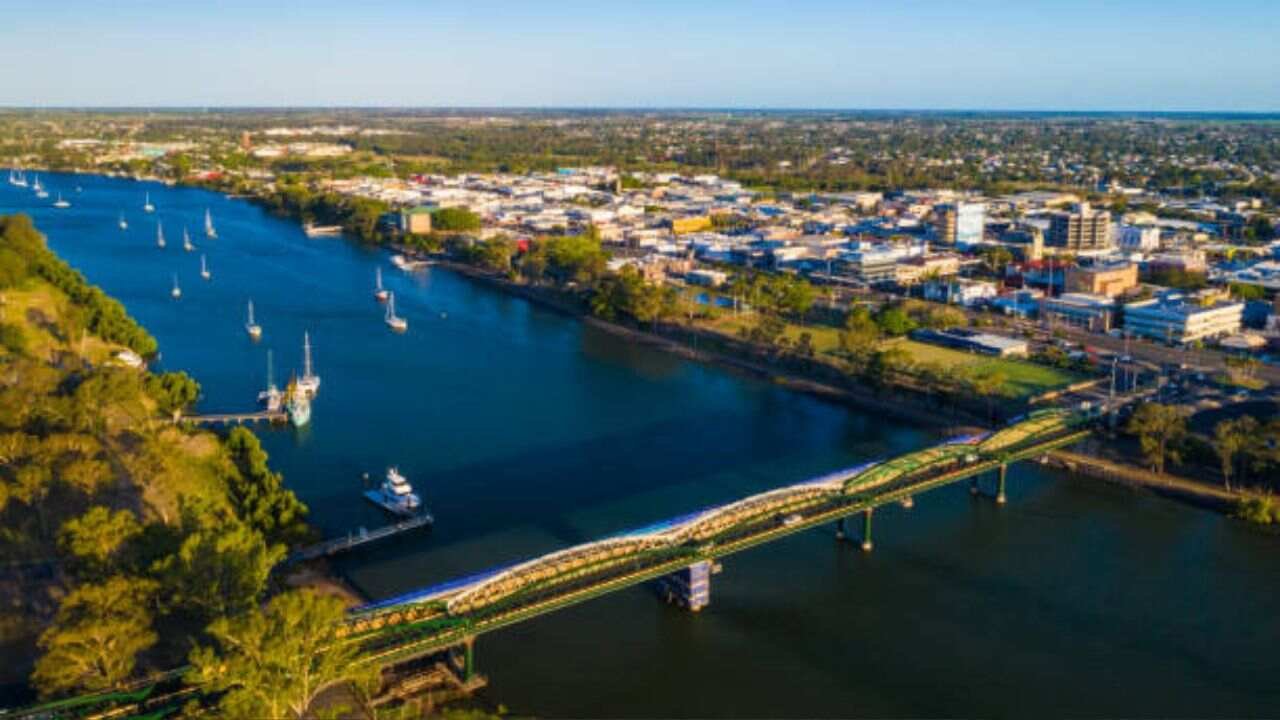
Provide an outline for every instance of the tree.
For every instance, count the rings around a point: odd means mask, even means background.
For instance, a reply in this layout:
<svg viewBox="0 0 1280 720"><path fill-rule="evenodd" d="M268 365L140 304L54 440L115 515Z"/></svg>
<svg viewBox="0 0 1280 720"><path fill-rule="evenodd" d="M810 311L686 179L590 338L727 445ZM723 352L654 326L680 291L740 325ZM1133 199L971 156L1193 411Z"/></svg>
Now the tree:
<svg viewBox="0 0 1280 720"><path fill-rule="evenodd" d="M117 576L102 583L81 585L71 592L60 605L53 623L40 637L38 644L45 652L36 663L32 681L44 696L79 690L97 691L119 686L133 672L138 654L155 644L158 635L151 629L151 618L146 608L157 587L153 581Z"/></svg>
<svg viewBox="0 0 1280 720"><path fill-rule="evenodd" d="M431 229L443 232L465 232L479 230L481 226L481 220L480 216L466 208L456 207L440 208L433 212L431 218Z"/></svg>
<svg viewBox="0 0 1280 720"><path fill-rule="evenodd" d="M180 410L184 410L194 404L199 397L200 385L184 371L148 375L144 382L144 388L148 395L155 401L160 412L169 415Z"/></svg>
<svg viewBox="0 0 1280 720"><path fill-rule="evenodd" d="M59 543L66 552L95 568L105 568L110 559L117 554L124 545L141 533L141 527L132 512L125 510L112 511L105 506L95 506L85 513L64 523L59 532Z"/></svg>
<svg viewBox="0 0 1280 720"><path fill-rule="evenodd" d="M309 539L311 534L306 522L308 509L284 483L282 476L269 468L267 455L253 431L239 426L232 429L226 438L225 445L235 466L235 471L227 475L228 495L239 518L260 532L269 542L293 545Z"/></svg>
<svg viewBox="0 0 1280 720"><path fill-rule="evenodd" d="M1140 405L1130 418L1126 427L1128 432L1137 436L1144 456L1147 461L1157 473L1163 474L1166 460L1180 461L1181 455L1178 443L1186 434L1186 420L1180 411L1173 406L1147 402Z"/></svg>
<svg viewBox="0 0 1280 720"><path fill-rule="evenodd" d="M906 335L917 327L915 321L911 319L905 310L897 306L889 306L880 310L875 317L876 323L884 334L890 337L900 337Z"/></svg>
<svg viewBox="0 0 1280 720"><path fill-rule="evenodd" d="M857 306L850 311L845 320L844 329L841 335L841 341L845 350L856 355L861 356L873 351L880 340L881 330L865 306Z"/></svg>
<svg viewBox="0 0 1280 720"><path fill-rule="evenodd" d="M987 407L987 413L988 421L992 420L993 415L995 398L999 395L1007 382L1007 374L997 368L988 371L974 374L968 380L970 388L974 394L985 399Z"/></svg>
<svg viewBox="0 0 1280 720"><path fill-rule="evenodd" d="M1213 445L1219 457L1226 490L1230 490L1232 477L1236 475L1236 467L1240 458L1251 450L1256 444L1260 426L1255 418L1245 415L1233 420L1228 419L1219 422L1214 429Z"/></svg>
<svg viewBox="0 0 1280 720"><path fill-rule="evenodd" d="M375 671L357 667L358 645L337 642L335 633L342 623L345 608L339 599L307 590L293 590L274 597L264 610L255 608L238 617L217 619L207 630L215 643L196 649L192 654L188 680L214 693L225 692L220 701L221 710L230 717L301 718L320 691L338 682L353 681L362 684L372 681Z"/></svg>

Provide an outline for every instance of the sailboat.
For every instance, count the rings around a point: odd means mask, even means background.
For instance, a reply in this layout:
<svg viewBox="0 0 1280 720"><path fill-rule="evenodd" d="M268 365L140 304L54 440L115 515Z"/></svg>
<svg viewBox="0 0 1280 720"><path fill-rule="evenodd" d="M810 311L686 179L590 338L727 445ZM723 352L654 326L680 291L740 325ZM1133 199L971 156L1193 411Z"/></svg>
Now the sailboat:
<svg viewBox="0 0 1280 720"><path fill-rule="evenodd" d="M178 281L176 273L173 276L173 287L171 291L171 296L175 299L179 299L182 294Z"/></svg>
<svg viewBox="0 0 1280 720"><path fill-rule="evenodd" d="M211 273L207 267L206 257L203 253L201 256L201 265L200 274L203 279L207 281L211 279Z"/></svg>
<svg viewBox="0 0 1280 720"><path fill-rule="evenodd" d="M273 412L279 411L282 403L282 397L281 393L274 383L273 372L273 361L272 350L267 350L267 386L266 390L260 392L258 398L260 403L264 404L267 410Z"/></svg>
<svg viewBox="0 0 1280 720"><path fill-rule="evenodd" d="M291 379L285 393L285 406L290 422L296 427L300 427L309 423L311 415L311 404L309 395L299 388L296 380Z"/></svg>
<svg viewBox="0 0 1280 720"><path fill-rule="evenodd" d="M183 232L183 249L188 252L192 252L195 248L190 239L190 237L186 227L184 227Z"/></svg>
<svg viewBox="0 0 1280 720"><path fill-rule="evenodd" d="M207 207L204 222L204 231L207 238L212 239L217 239L217 233L213 223L209 209Z"/></svg>
<svg viewBox="0 0 1280 720"><path fill-rule="evenodd" d="M163 228L161 223L157 223L157 238L156 242L158 247L163 248L166 246L165 238L164 237Z"/></svg>
<svg viewBox="0 0 1280 720"><path fill-rule="evenodd" d="M316 396L321 381L320 376L316 375L313 370L311 348L309 340L309 333L304 332L304 363L303 376L296 381L296 386L299 391L312 396Z"/></svg>
<svg viewBox="0 0 1280 720"><path fill-rule="evenodd" d="M143 207L144 212L151 213L155 211L155 206L151 202L149 198L149 192L145 194L145 199Z"/></svg>
<svg viewBox="0 0 1280 720"><path fill-rule="evenodd" d="M255 322L254 315L254 306L252 300L248 300L248 318L245 327L248 334L252 339L257 340L262 336L262 327Z"/></svg>
<svg viewBox="0 0 1280 720"><path fill-rule="evenodd" d="M23 170L19 169L15 178L17 179L11 180L12 184L19 187L27 187L28 185L25 175L25 173Z"/></svg>
<svg viewBox="0 0 1280 720"><path fill-rule="evenodd" d="M48 198L49 194L42 184L41 184L38 176L36 174L32 188L38 198Z"/></svg>
<svg viewBox="0 0 1280 720"><path fill-rule="evenodd" d="M381 269L379 265L376 269L375 278L375 287L374 296L377 301L382 302L386 302L388 298L389 292L383 286Z"/></svg>
<svg viewBox="0 0 1280 720"><path fill-rule="evenodd" d="M386 311L384 319L387 325L394 331L401 332L407 330L407 320L396 315L394 301L394 293L389 293L388 295Z"/></svg>
<svg viewBox="0 0 1280 720"><path fill-rule="evenodd" d="M59 192L58 199L53 203L53 207L63 209L71 207L71 203L63 198ZM45 193L46 198L48 193Z"/></svg>
<svg viewBox="0 0 1280 720"><path fill-rule="evenodd" d="M128 224L122 212L121 212L119 216L118 225L119 229L123 231L128 228Z"/></svg>

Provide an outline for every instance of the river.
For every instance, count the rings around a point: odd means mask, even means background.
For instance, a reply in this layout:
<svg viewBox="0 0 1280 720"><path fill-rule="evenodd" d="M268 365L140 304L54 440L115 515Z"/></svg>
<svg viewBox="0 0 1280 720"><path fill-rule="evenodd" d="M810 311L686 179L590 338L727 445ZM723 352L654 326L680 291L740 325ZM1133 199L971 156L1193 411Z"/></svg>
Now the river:
<svg viewBox="0 0 1280 720"><path fill-rule="evenodd" d="M336 566L374 599L516 560L931 442L927 432L633 344L438 268L411 275L392 269L385 254L334 238L307 239L296 223L272 216L251 203L195 189L88 176L51 175L44 180L73 203L62 211L27 190L0 185L0 212L28 211L59 254L122 302L160 341L163 368L188 370L203 384L202 411L249 410L266 380L266 349L274 350L277 381L301 365L302 333L309 330L322 383L309 428L258 430L274 465L311 509L314 523L330 536L387 522L360 497L362 472L378 477L394 463L414 482L438 520L433 530L353 553ZM634 588L479 639L477 665L492 680L487 694L517 712L545 716L1231 716L1273 714L1280 705L1280 560L1276 539L1210 512L1025 465L1012 470L1008 506L971 499L963 487L943 489L918 498L914 509L888 508L876 515L874 552L835 543L830 532L812 531L726 559L707 610L692 615L664 605L647 588ZM378 264L410 327L404 336L388 332L371 290ZM243 330L245 303L252 297L265 337L253 344ZM201 230L208 207L221 237L206 241ZM200 248L192 254L180 248L184 223ZM206 253L213 279L199 279L199 254ZM163 222L169 246L155 246L156 221ZM184 289L181 301L169 298L174 273ZM141 212L145 191L158 208L153 216ZM131 225L125 232L115 226L122 211Z"/></svg>

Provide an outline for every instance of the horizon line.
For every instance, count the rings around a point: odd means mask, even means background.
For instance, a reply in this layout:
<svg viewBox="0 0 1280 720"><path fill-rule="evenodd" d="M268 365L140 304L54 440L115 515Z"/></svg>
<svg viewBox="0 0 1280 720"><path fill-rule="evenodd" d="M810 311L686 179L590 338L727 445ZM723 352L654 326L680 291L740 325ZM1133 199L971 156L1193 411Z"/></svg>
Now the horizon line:
<svg viewBox="0 0 1280 720"><path fill-rule="evenodd" d="M1182 109L1145 109L1119 108L1111 109L1023 108L909 107L882 107L706 105L477 105L459 104L424 105L360 104L292 104L270 105L240 104L213 105L187 104L132 104L34 105L0 104L0 112L25 111L125 111L134 110L157 111L195 111L200 112L269 110L279 111L330 110L430 111L435 112L447 111L550 112L558 111L579 112L686 112L847 113L987 114L992 115L1006 114L1129 115L1183 115L1280 116L1280 108L1268 110Z"/></svg>

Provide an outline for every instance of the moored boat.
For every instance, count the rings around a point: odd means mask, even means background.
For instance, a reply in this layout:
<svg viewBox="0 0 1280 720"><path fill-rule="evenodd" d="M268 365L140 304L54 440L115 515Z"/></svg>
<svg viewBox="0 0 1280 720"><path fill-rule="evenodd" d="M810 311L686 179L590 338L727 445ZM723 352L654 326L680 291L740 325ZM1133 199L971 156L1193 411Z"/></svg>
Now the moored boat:
<svg viewBox="0 0 1280 720"><path fill-rule="evenodd" d="M371 502L394 514L402 516L411 516L417 514L422 508L421 500L407 480L396 467L390 467L387 472L385 479L379 488L365 491L364 495Z"/></svg>

